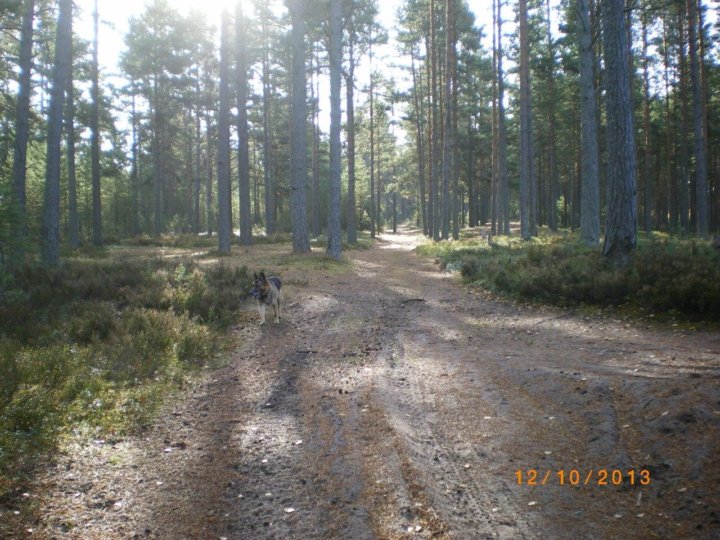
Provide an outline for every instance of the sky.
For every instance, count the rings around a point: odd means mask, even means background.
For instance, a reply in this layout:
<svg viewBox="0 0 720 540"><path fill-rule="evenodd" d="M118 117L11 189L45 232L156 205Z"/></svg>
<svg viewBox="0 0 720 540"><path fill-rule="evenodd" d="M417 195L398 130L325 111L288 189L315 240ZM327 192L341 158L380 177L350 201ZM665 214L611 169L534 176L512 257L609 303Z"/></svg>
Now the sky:
<svg viewBox="0 0 720 540"><path fill-rule="evenodd" d="M127 32L129 18L144 13L145 5L153 0L97 0L100 15L99 58L102 73L105 78L119 87L124 82L119 76L118 62L124 48L124 37ZM397 55L392 42L397 12L404 0L378 0L379 13L378 20L389 31L391 43L377 51L373 68L384 72L386 77L394 77L399 88L405 88L410 85L409 79L403 80L404 74L390 67ZM236 0L171 0L171 4L181 12L186 13L192 8L205 10L210 23L219 24L221 11L226 7L233 13ZM75 23L74 31L83 38L91 42L93 35L93 23L92 16L95 0L75 0L75 4L81 11L81 16ZM488 0L467 0L471 10L475 13L477 26L484 26L487 42L484 46L488 49L492 48L491 35L492 10L488 8ZM321 80L320 91L320 126L323 131L329 131L329 86ZM369 66L361 63L357 70L358 80L369 80ZM284 0L265 0L269 3L277 5L279 10L284 10ZM254 12L252 0L241 0L247 4L247 13ZM505 8L505 18L511 17L511 8ZM395 114L396 118L402 113L399 109ZM402 133L397 133L400 139L404 138ZM121 124L125 123L122 118L118 118Z"/></svg>
<svg viewBox="0 0 720 540"><path fill-rule="evenodd" d="M98 0L101 23L100 34L100 62L107 74L116 72L120 52L124 49L124 36L127 31L127 22L130 17L142 13L147 0ZM220 14L225 5L232 11L235 4L235 0L172 0L171 4L177 7L180 12L187 12L191 7L204 10L211 22L219 22ZM88 40L93 38L92 15L94 0L76 0L76 5L83 11L75 29L80 36ZM380 12L379 21L392 32L392 23L403 0L382 0L378 2ZM486 34L490 33L491 10L489 10L487 0L469 0L468 4L476 16L478 25L485 24ZM250 0L244 0L248 5L248 11L252 10ZM270 0L279 5L283 5L282 0ZM509 17L511 9L505 7Z"/></svg>

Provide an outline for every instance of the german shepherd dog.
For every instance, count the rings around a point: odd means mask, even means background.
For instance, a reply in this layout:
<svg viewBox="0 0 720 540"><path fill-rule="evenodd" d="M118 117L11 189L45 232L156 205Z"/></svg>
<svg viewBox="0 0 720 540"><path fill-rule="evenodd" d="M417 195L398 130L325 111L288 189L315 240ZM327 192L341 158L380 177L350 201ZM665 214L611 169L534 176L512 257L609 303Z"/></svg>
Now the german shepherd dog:
<svg viewBox="0 0 720 540"><path fill-rule="evenodd" d="M257 299L258 310L261 320L260 324L266 324L265 313L266 305L272 305L275 317L274 321L276 324L280 321L282 293L281 289L282 285L280 279L273 276L267 278L263 272L254 274L253 288L250 294Z"/></svg>

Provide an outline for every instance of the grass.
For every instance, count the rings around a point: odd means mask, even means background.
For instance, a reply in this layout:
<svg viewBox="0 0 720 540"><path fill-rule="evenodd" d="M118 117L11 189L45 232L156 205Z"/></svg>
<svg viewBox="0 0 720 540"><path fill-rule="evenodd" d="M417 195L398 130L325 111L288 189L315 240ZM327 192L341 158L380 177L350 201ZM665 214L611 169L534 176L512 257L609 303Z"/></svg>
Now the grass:
<svg viewBox="0 0 720 540"><path fill-rule="evenodd" d="M72 434L111 438L127 436L150 425L167 395L186 386L198 368L216 363L224 346L229 344L227 328L236 324L255 270L280 275L289 286L307 284L309 279L342 273L351 266L346 257L339 261L326 256L318 246L312 254L291 254L288 235L278 234L271 238L256 237L252 247L234 245L230 255L216 253L216 239L177 234L158 238L138 237L98 248L84 247L64 254L62 266L54 270L30 265L13 274L0 272L0 501L14 493L40 457L46 455ZM370 245L369 238L359 238L359 250Z"/></svg>
<svg viewBox="0 0 720 540"><path fill-rule="evenodd" d="M437 257L446 267L459 270L466 282L518 298L563 306L621 306L661 316L667 315L691 321L704 320L711 321L720 318L720 255L705 242L667 238L641 240L629 266L622 268L614 266L603 256L598 248L587 247L575 237L544 236L525 242L513 237L496 237L491 245L483 238L469 238L454 242L428 243L417 249L420 253Z"/></svg>
<svg viewBox="0 0 720 540"><path fill-rule="evenodd" d="M85 431L119 437L147 426L167 393L184 386L191 372L214 361L226 341L226 329L235 322L249 282L247 269L219 263L201 263L183 258L129 257L125 251L106 249L67 258L57 270L29 265L13 275L0 273L0 498L8 493L38 456L55 447L67 434Z"/></svg>

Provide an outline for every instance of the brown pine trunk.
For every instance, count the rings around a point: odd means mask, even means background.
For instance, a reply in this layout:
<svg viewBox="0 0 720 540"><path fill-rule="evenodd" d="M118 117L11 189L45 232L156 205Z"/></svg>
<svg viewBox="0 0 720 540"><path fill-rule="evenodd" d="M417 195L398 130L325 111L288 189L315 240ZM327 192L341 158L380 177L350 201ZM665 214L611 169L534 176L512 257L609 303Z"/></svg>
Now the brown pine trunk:
<svg viewBox="0 0 720 540"><path fill-rule="evenodd" d="M221 37L219 87L218 136L217 170L218 182L218 192L217 196L218 204L218 250L222 253L230 253L232 232L230 175L231 177L230 152L230 117L229 64L229 14L224 10L221 25Z"/></svg>
<svg viewBox="0 0 720 540"><path fill-rule="evenodd" d="M30 97L32 92L31 79L32 68L33 30L35 11L35 0L24 0L20 39L18 92L16 104L13 170L13 184L17 221L13 234L16 245L12 260L21 262L26 233L26 187L27 165L27 149L29 133L29 121Z"/></svg>
<svg viewBox="0 0 720 540"><path fill-rule="evenodd" d="M100 246L103 242L101 196L100 144L99 121L99 77L98 54L98 27L99 23L98 2L95 0L93 17L94 35L92 59L91 114L90 119L91 141L91 165L92 187L92 220L93 230L92 237L93 245Z"/></svg>
<svg viewBox="0 0 720 540"><path fill-rule="evenodd" d="M242 11L242 2L238 1L236 5L235 30L235 57L236 62L235 85L236 89L238 152L237 156L238 166L239 213L240 243L247 246L252 243L252 226L249 154L249 139L247 113L247 96L248 92L247 85L247 33L245 17Z"/></svg>
<svg viewBox="0 0 720 540"><path fill-rule="evenodd" d="M703 98L701 72L701 60L698 50L697 5L696 0L687 0L689 54L691 66L692 99L693 111L694 156L695 160L696 224L697 235L701 238L708 238L708 204L707 171L705 117L705 105Z"/></svg>
<svg viewBox="0 0 720 540"><path fill-rule="evenodd" d="M630 96L630 73L628 63L628 48L624 17L624 0L604 0L602 4L602 19L604 52L607 75L607 117L608 163L608 202L604 254L619 265L626 265L636 245L636 166L633 124L633 115Z"/></svg>
<svg viewBox="0 0 720 540"><path fill-rule="evenodd" d="M64 99L68 79L72 74L71 58L72 36L72 0L60 0L59 5L52 77L52 88L48 113L46 169L42 229L42 261L47 266L57 266L59 262L60 232L60 187L61 165L61 147Z"/></svg>

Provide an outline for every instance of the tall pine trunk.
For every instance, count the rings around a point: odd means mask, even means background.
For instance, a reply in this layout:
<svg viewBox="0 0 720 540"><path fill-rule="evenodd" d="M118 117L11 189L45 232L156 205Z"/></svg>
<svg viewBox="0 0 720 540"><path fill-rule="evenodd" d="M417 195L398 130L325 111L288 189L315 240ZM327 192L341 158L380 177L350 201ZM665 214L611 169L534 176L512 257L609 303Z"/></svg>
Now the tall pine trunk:
<svg viewBox="0 0 720 540"><path fill-rule="evenodd" d="M529 40L529 26L526 0L519 0L520 44L520 208L521 236L523 240L529 240L533 235L532 195L531 197L533 168L532 157L532 130L530 96Z"/></svg>
<svg viewBox="0 0 720 540"><path fill-rule="evenodd" d="M32 89L31 82L33 39L33 27L35 12L35 0L24 0L20 39L18 92L16 104L13 173L13 186L17 220L13 236L17 243L17 248L13 258L16 262L21 260L26 236L26 200L27 150L29 134L29 122L30 100Z"/></svg>
<svg viewBox="0 0 720 540"><path fill-rule="evenodd" d="M414 113L416 125L416 145L418 172L419 202L420 208L420 214L424 236L429 236L428 218L426 197L425 158L425 150L423 146L424 126L422 120L422 112L420 104L422 101L422 86L418 84L415 63L415 58L414 45L410 43L411 61L411 71L414 91L413 92Z"/></svg>
<svg viewBox="0 0 720 540"><path fill-rule="evenodd" d="M242 10L242 2L238 1L236 5L235 34L236 80L237 109L238 163L239 189L239 210L240 244L247 245L252 244L252 223L250 189L249 142L247 111L247 97L248 93L247 84L247 33L246 22Z"/></svg>
<svg viewBox="0 0 720 540"><path fill-rule="evenodd" d="M708 238L708 192L706 146L705 113L705 104L703 98L700 58L698 51L697 5L696 0L686 0L687 4L689 53L691 66L691 75L692 93L695 172L696 212L696 227L698 238Z"/></svg>
<svg viewBox="0 0 720 540"><path fill-rule="evenodd" d="M599 151L598 146L597 107L594 71L594 57L591 20L590 15L590 0L577 0L579 54L580 58L581 128L582 163L581 216L581 235L586 244L591 245L597 244L600 234L599 189Z"/></svg>
<svg viewBox="0 0 720 540"><path fill-rule="evenodd" d="M229 16L226 9L222 13L219 82L218 140L217 170L218 182L218 192L217 196L218 206L218 248L221 253L230 253L232 231L230 178L231 174L230 157L230 102L229 79Z"/></svg>
<svg viewBox="0 0 720 540"><path fill-rule="evenodd" d="M641 17L642 21L642 48L643 52L642 56L643 76L643 151L642 177L643 183L643 227L646 233L650 233L652 229L652 216L654 192L653 186L651 161L652 155L650 125L650 84L648 50L648 15L647 10L644 10Z"/></svg>
<svg viewBox="0 0 720 540"><path fill-rule="evenodd" d="M194 164L194 177L192 198L192 230L195 235L199 234L200 230L200 209L201 177L202 160L201 151L201 139L202 135L201 126L201 95L199 65L196 70L195 93L196 102L195 105L194 148L194 153L195 157Z"/></svg>
<svg viewBox="0 0 720 540"><path fill-rule="evenodd" d="M498 0L497 11L497 56L498 112L498 178L499 200L500 204L498 213L499 229L500 234L510 235L509 212L510 206L509 199L510 195L509 190L509 181L507 171L507 142L504 97L505 85L503 67L502 62L503 58L502 39L502 15L501 11L502 1Z"/></svg>
<svg viewBox="0 0 720 540"><path fill-rule="evenodd" d="M328 231L328 238L327 255L339 259L341 254L341 225L340 221L341 187L341 90L342 68L342 0L331 0L330 11L330 39L329 48L330 84L330 157Z"/></svg>
<svg viewBox="0 0 720 540"><path fill-rule="evenodd" d="M270 127L270 113L271 91L269 49L269 45L267 29L267 18L263 14L263 33L264 45L262 66L263 72L263 161L264 182L265 226L267 237L275 233L274 194L273 180L271 172L272 154L272 147Z"/></svg>
<svg viewBox="0 0 720 540"><path fill-rule="evenodd" d="M60 197L61 151L64 98L68 79L71 75L72 17L72 0L60 0L58 14L54 61L52 73L52 86L48 116L46 171L42 228L42 261L47 266L57 266L59 262L60 224Z"/></svg>
<svg viewBox="0 0 720 540"><path fill-rule="evenodd" d="M681 113L679 142L680 148L679 165L679 214L680 232L683 236L688 233L690 225L689 218L690 203L689 182L690 173L688 140L687 140L689 116L688 103L688 73L686 44L687 38L687 19L685 11L685 4L681 3L679 8L678 23L680 34L680 39L678 44L679 54L680 74L678 83L679 87L680 115Z"/></svg>
<svg viewBox="0 0 720 540"><path fill-rule="evenodd" d="M291 128L290 141L290 209L293 237L293 252L302 253L311 251L307 231L306 203L305 188L307 177L306 135L307 131L306 100L305 41L305 0L288 0L292 25L291 36L292 64Z"/></svg>
<svg viewBox="0 0 720 540"><path fill-rule="evenodd" d="M319 47L315 50L314 80L311 84L311 95L310 100L312 104L312 139L311 162L311 173L312 177L310 203L311 221L311 235L316 238L321 234L320 205L320 177L319 162L320 140L319 113L320 73Z"/></svg>
<svg viewBox="0 0 720 540"><path fill-rule="evenodd" d="M376 216L375 189L375 184L376 180L375 171L376 162L375 157L375 140L374 117L374 79L372 71L372 44L369 48L370 74L369 99L369 121L370 167L370 184L369 188L370 194L370 209L371 237L375 239L376 233Z"/></svg>
<svg viewBox="0 0 720 540"><path fill-rule="evenodd" d="M430 92L432 109L431 113L432 119L431 138L431 167L430 171L431 179L430 187L433 210L433 240L440 240L442 233L443 210L439 187L440 145L440 137L441 125L439 106L439 65L439 54L437 40L437 18L435 0L430 0L429 6L430 28L429 55L431 72L430 77Z"/></svg>
<svg viewBox="0 0 720 540"><path fill-rule="evenodd" d="M215 219L216 213L214 212L213 189L214 182L213 173L214 169L213 164L213 144L217 144L214 136L212 120L210 109L208 108L205 115L206 154L206 228L208 236L212 236L215 225Z"/></svg>
<svg viewBox="0 0 720 540"><path fill-rule="evenodd" d="M556 131L556 112L555 87L555 69L556 63L554 43L551 28L551 13L550 0L546 0L547 36L549 68L548 79L548 92L551 97L549 104L548 117L548 191L547 224L552 231L557 231L558 226L557 217L558 183L557 158Z"/></svg>
<svg viewBox="0 0 720 540"><path fill-rule="evenodd" d="M357 243L356 208L356 190L355 137L355 123L354 104L355 64L353 40L349 40L348 55L348 67L346 81L346 123L347 153L348 186L347 199L347 214L346 218L347 226L347 241L350 245Z"/></svg>
<svg viewBox="0 0 720 540"><path fill-rule="evenodd" d="M636 165L632 102L630 95L630 76L628 62L628 46L625 25L623 0L603 0L602 5L602 21L604 53L606 70L606 90L608 161L608 202L605 237L604 254L619 265L626 265L636 245Z"/></svg>
<svg viewBox="0 0 720 540"><path fill-rule="evenodd" d="M138 124L138 115L136 107L136 100L137 90L133 84L131 98L131 126L132 136L131 159L131 198L132 204L131 213L131 233L137 236L140 232L139 212L140 214L139 201L139 193L140 189L139 174L139 166L140 142Z"/></svg>
<svg viewBox="0 0 720 540"><path fill-rule="evenodd" d="M93 245L100 246L103 242L101 196L100 142L99 121L99 103L100 99L99 86L98 45L99 21L98 2L95 0L94 5L93 20L94 34L91 70L92 74L90 128L91 134L91 166L92 188L92 223L93 227L92 236Z"/></svg>
<svg viewBox="0 0 720 540"><path fill-rule="evenodd" d="M80 244L80 236L79 221L77 201L77 185L76 172L75 145L76 139L74 121L75 116L74 97L74 88L72 76L67 79L65 115L64 125L66 141L66 158L68 189L68 221L69 219L68 243L71 248L77 248Z"/></svg>
<svg viewBox="0 0 720 540"><path fill-rule="evenodd" d="M445 36L445 93L444 126L442 175L443 179L442 206L442 239L449 239L451 212L450 186L453 169L453 150L454 144L452 124L453 118L452 96L453 92L453 57L454 45L452 27L454 12L454 0L446 0L445 13L446 13Z"/></svg>
<svg viewBox="0 0 720 540"><path fill-rule="evenodd" d="M498 95L498 84L497 70L498 58L497 35L497 26L495 23L497 16L497 2L492 0L492 40L493 44L492 59L492 124L491 135L492 139L491 148L491 223L490 233L488 236L489 243L492 236L498 234L501 228L499 224L499 162Z"/></svg>
<svg viewBox="0 0 720 540"><path fill-rule="evenodd" d="M160 108L159 74L155 73L153 79L153 102L151 106L153 120L151 149L153 165L153 235L158 236L163 232L164 224L163 197L163 177L162 140L162 116Z"/></svg>

